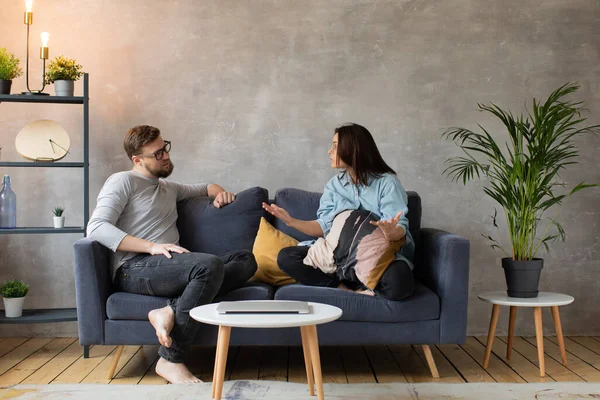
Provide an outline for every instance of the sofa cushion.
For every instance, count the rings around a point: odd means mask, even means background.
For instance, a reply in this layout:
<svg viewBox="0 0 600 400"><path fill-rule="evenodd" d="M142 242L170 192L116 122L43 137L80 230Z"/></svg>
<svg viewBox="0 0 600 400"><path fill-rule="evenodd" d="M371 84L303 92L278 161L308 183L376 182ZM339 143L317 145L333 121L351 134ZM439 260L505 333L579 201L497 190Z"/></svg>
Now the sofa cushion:
<svg viewBox="0 0 600 400"><path fill-rule="evenodd" d="M148 312L154 309L163 307L167 304L168 298L154 296L150 296L121 292L115 292L107 299L107 314L109 319L114 320L148 320ZM221 301L260 300L269 300L273 299L274 290L271 286L257 282L249 282L243 287L232 291L222 296L215 298L213 302L217 303Z"/></svg>
<svg viewBox="0 0 600 400"><path fill-rule="evenodd" d="M251 251L259 228L260 219L263 215L262 202L268 201L268 190L258 187L254 187L238 193L234 202L222 208L214 207L210 198L206 197L199 197L185 200L178 203L178 219L177 224L180 234L180 245L191 251L220 255L230 251L245 249Z"/></svg>
<svg viewBox="0 0 600 400"><path fill-rule="evenodd" d="M396 254L401 248L405 242L405 237L397 241L389 241L385 236L382 230L372 224L379 219L376 215L366 210L345 210L335 216L329 232L325 238L320 238L309 248L308 253L304 259L304 264L319 269L327 274L336 274L340 281L348 281L373 290L391 263L395 260ZM338 265L344 267L338 269Z"/></svg>
<svg viewBox="0 0 600 400"><path fill-rule="evenodd" d="M312 192L291 188L282 188L277 191L275 195L275 204L289 212L293 218L305 220L315 220L322 193ZM422 210L420 196L415 192L407 191L408 201L408 207L409 211L407 217L409 221L409 230L416 242L420 230ZM274 224L275 228L300 241L310 240L315 238L304 234L294 229L289 227L279 219L275 219Z"/></svg>
<svg viewBox="0 0 600 400"><path fill-rule="evenodd" d="M344 312L339 320L359 322L385 322L389 323L422 321L438 319L440 314L440 306L439 297L425 286L417 282L414 294L401 301L390 301L378 296L369 296L348 291L334 288L307 286L296 284L280 287L275 294L275 300L287 300L308 301L333 305L339 307Z"/></svg>
<svg viewBox="0 0 600 400"><path fill-rule="evenodd" d="M278 286L296 283L296 281L283 271L279 269L277 260L279 252L286 247L296 246L298 241L283 233L275 229L265 218L261 218L260 226L252 251L257 263L257 271L251 280L258 281L274 286Z"/></svg>

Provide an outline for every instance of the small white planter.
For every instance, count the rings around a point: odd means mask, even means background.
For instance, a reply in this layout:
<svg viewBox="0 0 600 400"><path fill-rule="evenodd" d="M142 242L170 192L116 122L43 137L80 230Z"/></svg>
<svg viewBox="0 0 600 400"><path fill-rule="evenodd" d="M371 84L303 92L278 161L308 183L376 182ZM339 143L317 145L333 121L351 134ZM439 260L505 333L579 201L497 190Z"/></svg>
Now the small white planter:
<svg viewBox="0 0 600 400"><path fill-rule="evenodd" d="M3 298L5 309L5 313L6 317L10 318L21 317L24 303L25 297L20 297L18 298Z"/></svg>
<svg viewBox="0 0 600 400"><path fill-rule="evenodd" d="M54 216L53 219L54 224L54 228L64 228L65 217L63 216L59 216L61 217Z"/></svg>
<svg viewBox="0 0 600 400"><path fill-rule="evenodd" d="M55 95L58 96L73 96L74 94L74 81L72 80L56 80L58 81L54 81Z"/></svg>

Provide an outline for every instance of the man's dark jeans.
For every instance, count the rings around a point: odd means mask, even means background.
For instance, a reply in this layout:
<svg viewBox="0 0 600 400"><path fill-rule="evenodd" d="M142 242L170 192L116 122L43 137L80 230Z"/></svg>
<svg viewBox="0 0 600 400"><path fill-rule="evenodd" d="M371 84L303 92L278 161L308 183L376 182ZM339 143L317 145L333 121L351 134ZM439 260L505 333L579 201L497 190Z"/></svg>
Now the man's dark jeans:
<svg viewBox="0 0 600 400"><path fill-rule="evenodd" d="M201 253L173 253L170 259L163 255L155 255L141 254L129 260L117 270L115 280L118 291L152 296L169 297L168 305L172 308L175 314L175 322L171 333L172 343L169 348L160 346L159 355L170 362L183 363L186 348L194 341L200 326L198 322L190 319L189 311L198 306L211 303L216 296L224 294L241 286L253 276L257 267L253 254L245 249L218 256Z"/></svg>

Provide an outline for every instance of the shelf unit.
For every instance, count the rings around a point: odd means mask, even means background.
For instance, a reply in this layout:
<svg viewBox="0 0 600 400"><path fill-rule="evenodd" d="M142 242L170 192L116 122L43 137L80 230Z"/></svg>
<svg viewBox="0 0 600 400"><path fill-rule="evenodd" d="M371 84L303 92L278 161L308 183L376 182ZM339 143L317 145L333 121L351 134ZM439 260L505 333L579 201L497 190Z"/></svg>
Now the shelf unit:
<svg viewBox="0 0 600 400"><path fill-rule="evenodd" d="M83 226L66 227L62 228L44 227L30 227L0 228L0 234L81 234L85 236L85 232L89 218L89 76L86 72L83 77L83 96L62 97L56 96L23 95L19 94L7 95L0 95L0 103L73 104L83 106L83 162L0 162L0 167L17 168L82 168L84 182L83 187ZM76 308L63 308L59 309L43 309L23 310L23 316L16 318L7 318L0 312L0 324L40 323L77 321Z"/></svg>

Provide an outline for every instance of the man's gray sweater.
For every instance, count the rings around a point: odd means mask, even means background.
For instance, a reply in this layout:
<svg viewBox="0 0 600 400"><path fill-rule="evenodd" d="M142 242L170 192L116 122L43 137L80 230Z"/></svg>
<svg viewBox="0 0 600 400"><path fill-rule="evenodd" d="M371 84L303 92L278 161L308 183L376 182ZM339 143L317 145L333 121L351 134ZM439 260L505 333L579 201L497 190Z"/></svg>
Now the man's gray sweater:
<svg viewBox="0 0 600 400"><path fill-rule="evenodd" d="M131 170L113 174L107 180L101 190L97 199L97 205L87 226L87 234L89 239L97 241L112 250L110 266L113 279L116 271L125 261L134 257L138 253L117 251L120 243L127 235L161 244L179 244L179 233L176 225L177 217L177 202L184 199L188 198L208 195L208 184L185 185L156 178L149 178L135 171Z"/></svg>

